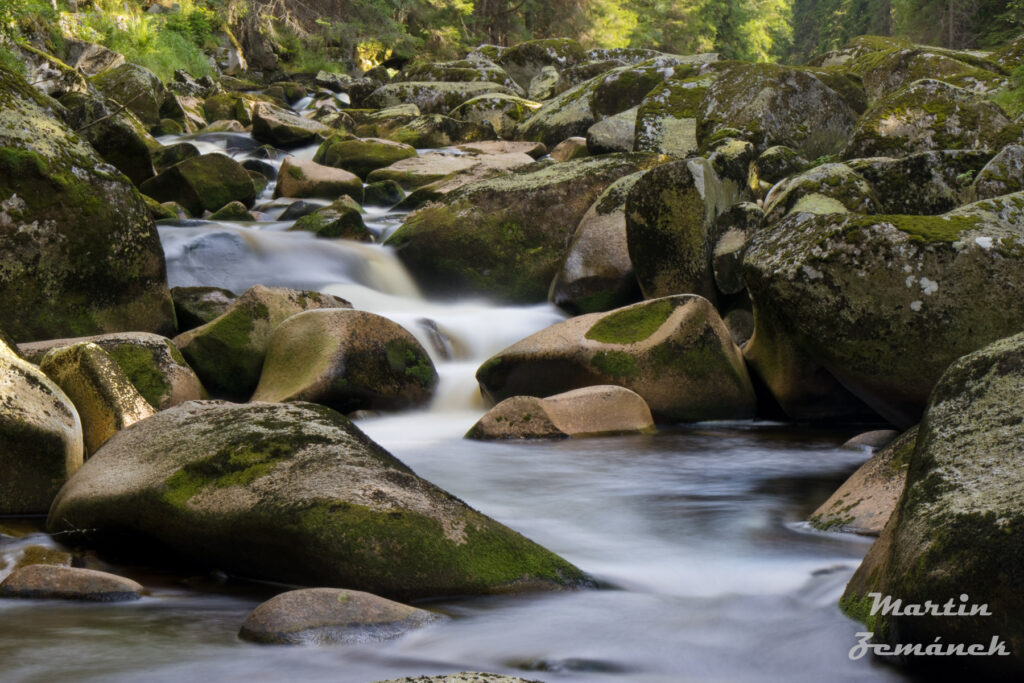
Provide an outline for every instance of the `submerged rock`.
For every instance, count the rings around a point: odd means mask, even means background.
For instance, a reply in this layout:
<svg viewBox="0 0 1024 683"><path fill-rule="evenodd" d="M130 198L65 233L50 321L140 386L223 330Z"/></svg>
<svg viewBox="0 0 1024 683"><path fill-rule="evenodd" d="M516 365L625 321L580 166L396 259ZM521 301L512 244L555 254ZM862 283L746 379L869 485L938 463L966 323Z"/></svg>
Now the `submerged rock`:
<svg viewBox="0 0 1024 683"><path fill-rule="evenodd" d="M45 599L56 599L101 602L121 602L141 599L144 590L143 586L132 580L106 572L61 566L36 564L17 569L0 583L0 598Z"/></svg>
<svg viewBox="0 0 1024 683"><path fill-rule="evenodd" d="M392 639L414 629L441 618L439 615L360 591L329 588L309 588L282 593L259 605L248 615L239 632L239 637L248 641L271 644L303 644L360 643Z"/></svg>
<svg viewBox="0 0 1024 683"><path fill-rule="evenodd" d="M188 558L241 575L303 585L352 588L399 599L566 588L580 585L586 578L577 568L420 478L365 435L347 419L328 408L307 403L234 405L214 402L191 402L169 409L116 435L82 468L56 499L47 524L52 532L65 531L78 540L102 542L128 532L144 535Z"/></svg>

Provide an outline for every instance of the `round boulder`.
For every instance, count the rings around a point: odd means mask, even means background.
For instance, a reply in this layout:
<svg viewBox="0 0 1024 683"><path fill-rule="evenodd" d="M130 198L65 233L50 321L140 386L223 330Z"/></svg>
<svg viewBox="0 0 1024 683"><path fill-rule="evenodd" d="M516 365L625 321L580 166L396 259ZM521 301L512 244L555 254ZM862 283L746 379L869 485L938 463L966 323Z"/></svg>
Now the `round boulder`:
<svg viewBox="0 0 1024 683"><path fill-rule="evenodd" d="M58 599L97 602L120 602L138 600L144 592L143 586L132 580L105 572L56 565L34 564L17 569L0 583L0 598L45 599Z"/></svg>

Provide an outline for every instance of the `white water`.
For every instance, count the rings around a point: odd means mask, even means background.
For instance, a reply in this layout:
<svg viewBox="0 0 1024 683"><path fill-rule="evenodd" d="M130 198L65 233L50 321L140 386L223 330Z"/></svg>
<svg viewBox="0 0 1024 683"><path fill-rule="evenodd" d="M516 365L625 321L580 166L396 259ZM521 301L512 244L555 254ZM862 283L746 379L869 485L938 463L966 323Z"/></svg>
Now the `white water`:
<svg viewBox="0 0 1024 683"><path fill-rule="evenodd" d="M426 302L401 266L385 248L284 232L285 223L242 224L198 222L161 226L171 285L216 285L239 292L256 283L324 290L350 300L355 307L390 317L416 335L433 356L442 380L431 409L364 419L358 426L421 475L581 567L606 585L603 590L480 599L441 600L425 605L452 618L386 643L322 647L259 647L237 640L237 630L248 611L274 591L263 587L121 566L111 568L144 581L153 594L134 605L75 605L57 602L0 601L0 679L15 681L336 681L361 683L400 676L472 670L496 671L547 681L667 682L672 681L901 681L899 674L865 659L853 662L846 657L861 627L840 614L835 603L870 542L855 537L809 531L802 521L866 456L837 448L854 431L830 432L752 423L700 425L640 436L530 443L482 443L460 438L484 410L472 375L483 360L512 343L563 318L552 306L501 307L482 302ZM54 544L39 534L16 542L0 535L0 565L12 563L27 543ZM441 334L442 343L422 321L431 320ZM377 215L382 226L395 218Z"/></svg>

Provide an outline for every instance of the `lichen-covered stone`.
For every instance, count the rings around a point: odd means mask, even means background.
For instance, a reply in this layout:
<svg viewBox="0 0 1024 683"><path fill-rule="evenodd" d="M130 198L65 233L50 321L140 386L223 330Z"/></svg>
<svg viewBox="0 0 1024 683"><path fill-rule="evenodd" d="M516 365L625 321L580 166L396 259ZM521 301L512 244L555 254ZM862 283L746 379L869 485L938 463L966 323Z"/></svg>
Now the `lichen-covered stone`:
<svg viewBox="0 0 1024 683"><path fill-rule="evenodd" d="M551 158L557 162L563 162L586 157L590 155L585 137L570 137L560 142L551 149L550 154Z"/></svg>
<svg viewBox="0 0 1024 683"><path fill-rule="evenodd" d="M1009 121L997 105L970 91L936 80L919 80L881 99L862 115L841 154L843 158L886 156L898 157L920 152L940 150L989 150L993 148L995 138Z"/></svg>
<svg viewBox="0 0 1024 683"><path fill-rule="evenodd" d="M333 309L308 311L291 317L275 329L270 339L260 381L251 400L259 402L309 401L326 405L346 413L358 410L396 410L425 405L430 399L437 381L437 374L429 355L412 335L399 325L381 316L363 311Z"/></svg>
<svg viewBox="0 0 1024 683"><path fill-rule="evenodd" d="M490 82L402 82L383 85L366 98L365 103L368 107L383 108L408 103L416 105L423 114L447 114L460 105L476 97L492 93L501 93L509 95L520 95L522 91L518 91Z"/></svg>
<svg viewBox="0 0 1024 683"><path fill-rule="evenodd" d="M17 569L0 583L0 598L43 599L55 599L97 602L120 602L140 599L144 591L143 586L130 579L101 571L52 565L36 564Z"/></svg>
<svg viewBox="0 0 1024 683"><path fill-rule="evenodd" d="M941 374L955 359L1024 327L1024 308L1020 307L1022 261L1024 254L1024 196L1020 193L970 205L940 216L874 216L797 213L756 234L747 252L743 275L753 303L758 326L746 356L785 408L789 401L785 393L794 387L794 376L782 359L795 352L815 360L853 393L897 426L908 427L919 422L928 394ZM764 343L756 359L749 350Z"/></svg>
<svg viewBox="0 0 1024 683"><path fill-rule="evenodd" d="M877 452L851 475L832 496L813 512L808 522L814 527L823 530L833 530L875 536L880 534L894 511L904 488L908 465L917 441L918 429L914 427Z"/></svg>
<svg viewBox="0 0 1024 683"><path fill-rule="evenodd" d="M846 77L821 70L788 67L763 63L732 62L723 64L699 105L697 135L700 144L703 148L724 129L737 129L743 138L753 143L761 150L779 144L789 145L810 159L841 150L848 140L863 109L863 94Z"/></svg>
<svg viewBox="0 0 1024 683"><path fill-rule="evenodd" d="M585 387L545 398L529 396L515 396L502 401L488 411L466 434L466 438L483 440L581 437L650 432L654 430L654 424L649 407L642 397L626 388L613 385Z"/></svg>
<svg viewBox="0 0 1024 683"><path fill-rule="evenodd" d="M173 316L167 284L163 250L146 204L123 175L102 160L93 149L56 118L63 109L57 102L37 92L21 77L0 67L0 319L6 331L18 342L129 329L162 332L173 331Z"/></svg>
<svg viewBox="0 0 1024 683"><path fill-rule="evenodd" d="M131 63L125 63L94 76L91 81L108 99L113 100L117 107L124 106L136 115L148 127L154 127L160 123L162 106L169 94L161 81L154 73L139 65Z"/></svg>
<svg viewBox="0 0 1024 683"><path fill-rule="evenodd" d="M701 102L709 85L714 81L715 75L710 73L698 76L693 75L668 79L650 91L639 104L634 135L634 146L637 151L649 151L682 157L688 156L698 149L696 133L697 121Z"/></svg>
<svg viewBox="0 0 1024 683"><path fill-rule="evenodd" d="M742 419L752 417L756 406L753 389L741 354L711 303L693 294L650 300L605 313L584 314L542 330L495 355L481 366L476 375L485 396L495 402L514 396L549 396L573 389L597 385L619 385L638 393L648 404L656 420L668 422L688 422L718 419Z"/></svg>
<svg viewBox="0 0 1024 683"><path fill-rule="evenodd" d="M49 340L18 345L22 352L29 361L39 363L50 350L87 342L95 344L105 351L118 366L136 389L152 407L161 410L186 401L206 398L206 392L195 373L178 350L169 339L156 334L128 332L78 338Z"/></svg>
<svg viewBox="0 0 1024 683"><path fill-rule="evenodd" d="M393 82L411 81L418 82L485 82L494 83L508 88L520 95L526 94L523 90L510 76L505 70L489 59L467 59L448 62L428 62L414 63L407 66L394 78Z"/></svg>
<svg viewBox="0 0 1024 683"><path fill-rule="evenodd" d="M194 369L206 388L214 395L240 400L248 398L258 383L271 334L275 328L291 316L304 311L322 308L349 308L350 304L339 298L316 292L258 286L251 288L232 302L223 314L208 323L180 335L173 340L190 366Z"/></svg>
<svg viewBox="0 0 1024 683"><path fill-rule="evenodd" d="M827 163L789 177L775 185L764 200L765 221L768 225L777 222L793 210L812 210L816 213L836 212L841 213L847 212L869 214L882 212L882 205L871 185L848 166L841 163ZM833 199L834 203L817 211L800 201L811 195L816 195ZM828 203L819 201L820 206Z"/></svg>
<svg viewBox="0 0 1024 683"><path fill-rule="evenodd" d="M988 152L967 150L939 150L895 158L883 157L850 160L846 164L871 184L883 207L883 212L891 214L934 215L947 212L969 201L971 181L991 157Z"/></svg>
<svg viewBox="0 0 1024 683"><path fill-rule="evenodd" d="M81 421L72 402L61 389L35 366L18 356L15 351L0 340L0 515L38 514L46 511L60 487L83 464L84 449Z"/></svg>
<svg viewBox="0 0 1024 683"><path fill-rule="evenodd" d="M238 162L225 154L211 153L184 160L143 183L140 188L142 192L161 202L176 201L194 215L202 215L204 211L216 211L232 201L239 201L249 208L254 204L256 194L253 182L248 173Z"/></svg>
<svg viewBox="0 0 1024 683"><path fill-rule="evenodd" d="M652 169L642 176L630 191L626 202L626 228L630 257L644 297L650 298L689 293L698 294L714 301L716 297L711 268L711 253L715 241L710 228L718 215L739 200L739 188L734 181L720 179L708 160L696 158L671 162Z"/></svg>
<svg viewBox="0 0 1024 683"><path fill-rule="evenodd" d="M935 79L980 94L988 94L1007 86L1008 80L998 65L963 52L956 52L924 47L911 47L863 54L846 65L844 69L860 77L870 101L877 101L920 79Z"/></svg>
<svg viewBox="0 0 1024 683"><path fill-rule="evenodd" d="M647 155L609 155L556 164L531 172L524 171L469 184L444 196L441 201L416 211L387 241L425 290L446 295L494 297L505 301L534 302L546 301L550 282L565 257L569 238L594 200L615 180L663 161L662 157Z"/></svg>
<svg viewBox="0 0 1024 683"><path fill-rule="evenodd" d="M549 299L558 306L574 314L600 312L623 306L638 300L641 296L628 251L625 212L626 196L643 173L635 173L620 179L607 188L589 208L573 234L566 258L551 284Z"/></svg>
<svg viewBox="0 0 1024 683"><path fill-rule="evenodd" d="M586 143L588 151L592 154L600 154L616 152L633 152L637 111L635 107L608 117L596 123L588 129L586 136Z"/></svg>
<svg viewBox="0 0 1024 683"><path fill-rule="evenodd" d="M963 357L950 366L933 389L909 464L905 488L891 519L849 583L839 606L852 618L864 622L876 641L889 644L978 643L987 648L995 635L1011 656L970 657L970 669L992 679L1013 680L1024 674L1024 632L1019 616L1024 608L1024 592L1018 559L1024 552L1024 499L1019 495L1024 482L1024 416L1019 399L1024 375L1024 335L1017 334ZM971 606L987 605L986 615L945 617L871 613L873 591L910 604L964 605L969 615ZM947 670L960 662L945 656L940 664ZM912 665L927 666L926 658L910 658Z"/></svg>
<svg viewBox="0 0 1024 683"><path fill-rule="evenodd" d="M241 201L232 201L211 214L208 218L212 221L254 221L255 218ZM261 174L256 174L255 178L263 178Z"/></svg>
<svg viewBox="0 0 1024 683"><path fill-rule="evenodd" d="M236 121L242 126L249 126L253 124L252 117L254 108L261 100L260 98L241 93L228 92L211 96L204 101L203 110L206 118L211 125L223 121Z"/></svg>
<svg viewBox="0 0 1024 683"><path fill-rule="evenodd" d="M138 391L111 356L99 346L90 342L80 342L68 346L51 349L40 361L40 370L56 383L73 402L81 420L87 458L116 432L154 414L155 410Z"/></svg>
<svg viewBox="0 0 1024 683"><path fill-rule="evenodd" d="M528 88L533 78L537 76L545 66L551 66L560 71L586 61L586 52L579 43L573 40L564 38L551 38L537 40L525 41L504 50L495 60L523 89Z"/></svg>
<svg viewBox="0 0 1024 683"><path fill-rule="evenodd" d="M388 166L398 161L416 156L416 149L409 145L377 138L359 138L344 135L333 137L321 144L315 153L314 162L339 169L344 169L362 178L366 177L371 171Z"/></svg>
<svg viewBox="0 0 1024 683"><path fill-rule="evenodd" d="M454 174L471 174L475 171L487 168L502 171L513 171L533 163L534 159L525 153L515 152L488 154L463 149L455 153L444 151L433 152L402 160L384 168L373 171L367 177L367 181L372 182L387 180L394 180L407 190L412 190L446 178Z"/></svg>
<svg viewBox="0 0 1024 683"><path fill-rule="evenodd" d="M750 169L749 184L755 187L760 180L773 185L787 177L805 170L809 164L807 160L800 156L797 151L784 145L775 145L765 150L755 160Z"/></svg>
<svg viewBox="0 0 1024 683"><path fill-rule="evenodd" d="M252 135L256 140L279 147L291 147L309 144L326 137L332 132L330 128L293 112L267 103L258 103L253 110L252 121Z"/></svg>
<svg viewBox="0 0 1024 683"><path fill-rule="evenodd" d="M359 176L349 171L316 162L289 156L282 163L274 191L274 197L290 197L294 198L315 197L335 199L343 195L348 196L359 202L363 200L363 185Z"/></svg>
<svg viewBox="0 0 1024 683"><path fill-rule="evenodd" d="M514 134L516 126L530 117L535 111L541 107L541 103L511 95L496 93L473 98L460 105L451 112L451 118L476 124L489 123L499 138L511 138Z"/></svg>
<svg viewBox="0 0 1024 683"><path fill-rule="evenodd" d="M361 207L349 197L345 196L325 207L320 208L307 215L298 218L288 231L304 231L311 232L322 238L338 238L369 242L373 241L373 235L368 229L363 221Z"/></svg>
<svg viewBox="0 0 1024 683"><path fill-rule="evenodd" d="M1024 190L1024 146L1018 145L1007 145L978 172L969 191L973 199L987 199Z"/></svg>
<svg viewBox="0 0 1024 683"><path fill-rule="evenodd" d="M415 117L407 122L386 131L380 137L419 149L426 148L434 149L470 142L494 140L498 137L490 123L486 121L470 121L453 118L457 109L452 112L453 116L446 116L438 114L428 114Z"/></svg>
<svg viewBox="0 0 1024 683"><path fill-rule="evenodd" d="M248 641L267 644L316 645L339 643L363 643L390 639L443 617L437 614L382 598L365 592L331 588L308 588L282 593L256 607L246 618L239 632L239 637Z"/></svg>
<svg viewBox="0 0 1024 683"><path fill-rule="evenodd" d="M556 94L556 88L561 78L559 71L554 67L546 64L530 81L526 90L527 96L533 100L540 101L549 99Z"/></svg>
<svg viewBox="0 0 1024 683"><path fill-rule="evenodd" d="M580 585L586 578L577 568L468 506L415 474L339 414L326 407L306 403L233 405L216 402L190 402L163 412L116 435L77 474L56 499L47 524L51 532L64 532L77 542L99 543L133 532L160 543L185 558L245 576L301 585L351 588L398 599L566 588Z"/></svg>
<svg viewBox="0 0 1024 683"><path fill-rule="evenodd" d="M171 290L180 331L184 332L209 322L224 313L237 296L228 290L214 287L176 287Z"/></svg>

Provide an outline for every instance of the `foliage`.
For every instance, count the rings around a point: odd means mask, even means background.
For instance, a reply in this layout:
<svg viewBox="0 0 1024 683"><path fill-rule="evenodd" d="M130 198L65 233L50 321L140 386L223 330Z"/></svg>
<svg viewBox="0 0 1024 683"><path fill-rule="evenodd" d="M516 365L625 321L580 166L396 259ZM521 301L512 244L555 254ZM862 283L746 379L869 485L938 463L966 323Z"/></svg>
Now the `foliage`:
<svg viewBox="0 0 1024 683"><path fill-rule="evenodd" d="M1015 68L1011 73L1011 87L996 94L994 98L996 102L1012 119L1024 113L1024 64Z"/></svg>

